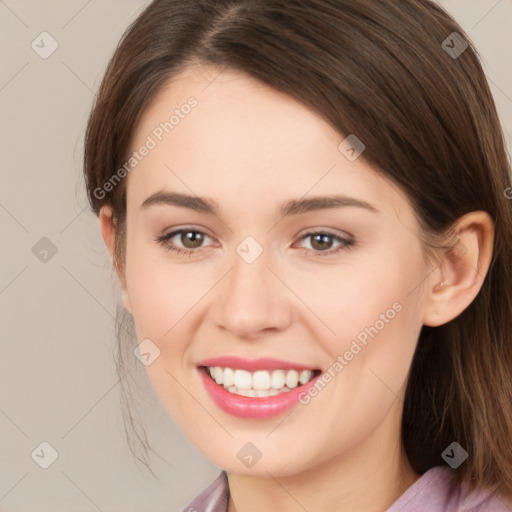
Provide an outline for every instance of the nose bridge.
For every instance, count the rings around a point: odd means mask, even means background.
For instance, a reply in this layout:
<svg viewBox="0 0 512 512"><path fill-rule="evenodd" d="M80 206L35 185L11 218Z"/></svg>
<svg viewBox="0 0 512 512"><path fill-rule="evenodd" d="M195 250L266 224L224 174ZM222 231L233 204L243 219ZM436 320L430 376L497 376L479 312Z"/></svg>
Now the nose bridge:
<svg viewBox="0 0 512 512"><path fill-rule="evenodd" d="M270 255L254 238L248 237L239 244L234 255L232 269L224 281L220 291L216 322L239 336L245 337L253 335L264 329L277 328L282 329L291 318L287 295L284 287L268 268L271 264Z"/></svg>
<svg viewBox="0 0 512 512"><path fill-rule="evenodd" d="M238 247L233 262L233 269L229 280L230 290L233 297L240 295L239 299L249 300L255 295L268 293L269 289L272 285L269 281L269 274L271 274L268 268L270 262L269 254L261 248L261 252L256 249L250 242L243 242Z"/></svg>

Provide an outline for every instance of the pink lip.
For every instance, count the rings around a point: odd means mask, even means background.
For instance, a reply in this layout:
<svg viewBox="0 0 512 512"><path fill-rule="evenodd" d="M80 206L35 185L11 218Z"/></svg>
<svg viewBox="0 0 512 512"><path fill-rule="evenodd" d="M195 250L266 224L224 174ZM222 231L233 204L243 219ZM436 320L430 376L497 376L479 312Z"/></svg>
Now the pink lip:
<svg viewBox="0 0 512 512"><path fill-rule="evenodd" d="M298 397L303 393L307 393L308 388L314 385L316 381L321 375L320 373L306 384L297 387L287 392L282 392L273 396L252 398L230 393L214 381L207 372L207 368L198 368L205 387L210 396L219 408L228 413L237 417L249 419L264 419L277 416L289 410L299 403ZM219 363L211 366L221 366Z"/></svg>
<svg viewBox="0 0 512 512"><path fill-rule="evenodd" d="M225 357L208 358L199 363L198 366L221 367L225 368L242 369L253 372L259 370L273 370L280 369L289 370L293 369L298 370L314 370L316 368L287 361L270 358L263 358L250 360L235 356L223 356Z"/></svg>

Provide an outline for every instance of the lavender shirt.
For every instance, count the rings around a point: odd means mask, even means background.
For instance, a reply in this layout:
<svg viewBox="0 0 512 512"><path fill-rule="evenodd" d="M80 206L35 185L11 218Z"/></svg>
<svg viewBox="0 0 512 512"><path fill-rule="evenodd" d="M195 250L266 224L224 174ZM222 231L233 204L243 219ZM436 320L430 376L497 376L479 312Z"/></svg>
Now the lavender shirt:
<svg viewBox="0 0 512 512"><path fill-rule="evenodd" d="M438 466L427 471L410 487L399 498L386 512L512 512L512 502L506 503L485 489L479 489L472 493L468 492L467 484L460 485L456 482L454 472L447 467ZM227 512L229 493L228 481L226 472L222 471L218 478L205 488L182 512Z"/></svg>

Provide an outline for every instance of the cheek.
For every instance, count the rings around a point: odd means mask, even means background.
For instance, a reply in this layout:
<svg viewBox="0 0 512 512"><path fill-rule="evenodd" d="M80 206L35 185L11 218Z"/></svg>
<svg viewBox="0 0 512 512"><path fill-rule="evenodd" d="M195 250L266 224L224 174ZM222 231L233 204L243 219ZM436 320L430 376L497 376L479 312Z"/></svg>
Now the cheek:
<svg viewBox="0 0 512 512"><path fill-rule="evenodd" d="M144 240L137 243L135 239L131 244L127 244L126 265L126 279L127 289L131 305L131 311L135 321L139 338L143 337L154 338L156 342L172 335L172 331L178 328L180 322L186 322L186 314L208 289L208 278L197 273L191 276L191 271L170 262L164 249L152 250L144 249Z"/></svg>
<svg viewBox="0 0 512 512"><path fill-rule="evenodd" d="M166 264L165 255L154 255L155 251L142 250L142 243L133 243L131 247L127 244L126 265L126 283L131 305L131 312L134 319L138 342L149 339L154 343L160 352L158 357L145 368L152 385L165 407L180 427L186 431L187 423L181 424L182 417L188 418L189 408L194 408L189 395L179 383L184 383L186 389L190 388L189 375L185 376L183 370L187 360L187 350L192 338L187 332L190 327L190 321L194 313L193 307L206 292L205 285L202 286L186 272L180 271L179 266Z"/></svg>
<svg viewBox="0 0 512 512"><path fill-rule="evenodd" d="M424 277L424 267L420 249L416 246L390 248L373 258L354 257L338 267L334 267L309 277L305 274L294 280L293 287L315 315L309 325L314 329L313 335L325 353L329 354L331 362L330 368L333 375L343 375L333 387L347 408L356 408L364 404L374 404L373 409L378 410L394 398L393 393L398 394L407 377L421 327L421 294L419 285ZM349 397L360 399L352 401Z"/></svg>
<svg viewBox="0 0 512 512"><path fill-rule="evenodd" d="M416 326L419 318L418 285L423 277L423 269L420 259L414 259L413 254L408 262L403 261L403 254L395 253L366 259L355 257L342 263L337 267L323 268L313 274L304 272L301 276L288 276L289 285L317 319L318 328L316 332L319 340L324 340L330 355L336 355L344 348L347 341L357 338L364 342L365 338L369 338L368 329L373 326L381 333L394 331L399 326L403 327L412 323ZM403 332L402 338L411 334ZM376 329L370 329L374 334Z"/></svg>

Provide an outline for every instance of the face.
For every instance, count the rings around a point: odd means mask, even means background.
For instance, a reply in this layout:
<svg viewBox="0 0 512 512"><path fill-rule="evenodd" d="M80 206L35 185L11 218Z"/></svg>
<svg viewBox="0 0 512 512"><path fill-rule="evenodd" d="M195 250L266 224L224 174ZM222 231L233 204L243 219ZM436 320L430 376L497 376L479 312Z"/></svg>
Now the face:
<svg viewBox="0 0 512 512"><path fill-rule="evenodd" d="M405 195L360 158L350 160L340 143L345 139L318 116L293 99L237 72L190 68L171 82L154 100L139 122L131 149L142 155L127 177L126 305L134 317L139 342L146 341L148 375L165 408L193 443L217 466L240 473L283 476L304 471L335 459L350 458L369 450L390 450L399 439L405 385L421 326L424 300L422 282L427 272L416 219ZM330 204L314 198L341 196Z"/></svg>

